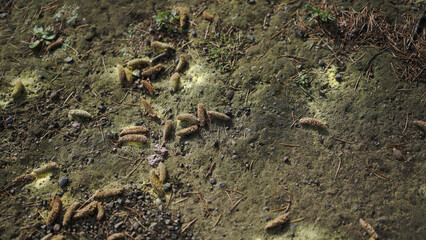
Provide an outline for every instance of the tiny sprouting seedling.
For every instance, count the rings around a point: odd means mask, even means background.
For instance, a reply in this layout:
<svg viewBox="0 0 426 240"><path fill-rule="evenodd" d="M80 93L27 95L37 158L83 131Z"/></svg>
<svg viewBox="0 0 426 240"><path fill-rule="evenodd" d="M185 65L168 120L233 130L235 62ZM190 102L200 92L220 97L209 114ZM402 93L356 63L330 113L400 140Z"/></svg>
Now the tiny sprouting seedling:
<svg viewBox="0 0 426 240"><path fill-rule="evenodd" d="M56 37L56 35L53 31L53 27L49 26L45 28L35 25L33 29L33 34L35 35L36 39L36 40L31 43L30 46L31 49L34 49L41 45L44 41L45 45L49 45Z"/></svg>
<svg viewBox="0 0 426 240"><path fill-rule="evenodd" d="M170 31L177 32L179 27L179 21L180 17L177 12L176 10L174 10L170 11L158 12L157 15L154 15L153 18L156 24L157 24L158 30L162 30L165 29Z"/></svg>
<svg viewBox="0 0 426 240"><path fill-rule="evenodd" d="M304 89L309 89L310 87L310 81L308 77L306 76L308 75L301 72L299 72L298 77L294 80L296 84L300 87Z"/></svg>
<svg viewBox="0 0 426 240"><path fill-rule="evenodd" d="M308 21L312 21L314 19L319 19L320 22L327 22L328 20L333 21L334 21L335 18L331 15L331 10L329 9L324 10L326 11L320 11L322 10L318 7L312 7L312 6L308 4L304 6L309 12L311 16L308 19Z"/></svg>

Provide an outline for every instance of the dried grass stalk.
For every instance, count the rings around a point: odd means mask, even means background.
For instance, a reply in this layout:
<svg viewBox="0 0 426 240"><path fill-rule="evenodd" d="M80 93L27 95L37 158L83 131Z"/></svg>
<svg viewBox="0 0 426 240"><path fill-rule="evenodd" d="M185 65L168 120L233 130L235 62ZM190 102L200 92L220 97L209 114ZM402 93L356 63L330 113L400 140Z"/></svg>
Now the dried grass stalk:
<svg viewBox="0 0 426 240"><path fill-rule="evenodd" d="M150 83L151 82L145 81L147 80L142 80L142 84L147 91L148 91L151 96L153 96L155 93L155 91Z"/></svg>
<svg viewBox="0 0 426 240"><path fill-rule="evenodd" d="M147 112L149 116L153 118L157 118L158 116L158 115L153 109L149 103L143 98L142 97L141 101L144 107L146 112Z"/></svg>
<svg viewBox="0 0 426 240"><path fill-rule="evenodd" d="M97 207L98 201L93 201L91 202L83 208L76 211L73 217L74 221L75 220L87 217L91 215L96 211Z"/></svg>
<svg viewBox="0 0 426 240"><path fill-rule="evenodd" d="M52 162L48 163L39 168L33 170L33 173L37 174L37 176L39 176L48 172L58 167L58 164L55 162Z"/></svg>
<svg viewBox="0 0 426 240"><path fill-rule="evenodd" d="M150 60L148 59L132 59L134 60L130 60L126 65L131 68L134 69L143 69L141 68L146 67L150 65Z"/></svg>
<svg viewBox="0 0 426 240"><path fill-rule="evenodd" d="M162 185L163 184L164 184L167 178L167 169L164 163L162 162L160 162L157 168L158 174L158 178Z"/></svg>
<svg viewBox="0 0 426 240"><path fill-rule="evenodd" d="M111 235L106 239L109 240L113 240L124 239L126 237L125 233L116 233Z"/></svg>
<svg viewBox="0 0 426 240"><path fill-rule="evenodd" d="M52 207L51 211L50 211L46 221L46 225L51 226L49 225L53 225L54 222L58 217L59 216L62 209L62 204L61 200L59 196L56 196L55 200Z"/></svg>
<svg viewBox="0 0 426 240"><path fill-rule="evenodd" d="M212 21L214 20L214 16L209 13L206 11L203 12L203 17L205 20Z"/></svg>
<svg viewBox="0 0 426 240"><path fill-rule="evenodd" d="M108 189L100 191L94 194L94 198L97 199L102 199L116 196L122 194L124 190L123 188L115 188L113 189Z"/></svg>
<svg viewBox="0 0 426 240"><path fill-rule="evenodd" d="M119 135L122 136L130 134L141 134L148 133L149 131L149 129L143 126L136 126L138 127L133 127L122 130Z"/></svg>
<svg viewBox="0 0 426 240"><path fill-rule="evenodd" d="M174 124L172 120L167 120L165 124L163 135L164 135L164 140L167 141L169 140L172 135L173 129L174 131Z"/></svg>
<svg viewBox="0 0 426 240"><path fill-rule="evenodd" d="M63 222L63 226L67 226L70 223L74 213L76 209L80 206L80 201L79 203L78 201L71 204L66 211L64 215Z"/></svg>
<svg viewBox="0 0 426 240"><path fill-rule="evenodd" d="M184 136L189 135L198 131L199 129L198 125L193 125L193 126L186 128L179 130L181 131L176 132L176 136Z"/></svg>
<svg viewBox="0 0 426 240"><path fill-rule="evenodd" d="M198 104L198 108L197 113L198 119L200 123L200 126L203 127L207 126L208 116L203 104L199 103L201 104Z"/></svg>
<svg viewBox="0 0 426 240"><path fill-rule="evenodd" d="M159 64L155 66L142 72L141 75L141 77L147 77L157 73L164 69L163 65L161 64Z"/></svg>
<svg viewBox="0 0 426 240"><path fill-rule="evenodd" d="M182 73L186 65L186 56L184 55L180 55L179 60L179 62L176 67L176 72Z"/></svg>
<svg viewBox="0 0 426 240"><path fill-rule="evenodd" d="M173 92L173 93L177 91L179 87L179 84L180 76L178 72L176 72L171 76L170 80L171 86L171 92Z"/></svg>
<svg viewBox="0 0 426 240"><path fill-rule="evenodd" d="M146 136L141 134L128 134L123 136L118 139L118 144L131 143L146 143L148 140Z"/></svg>
<svg viewBox="0 0 426 240"><path fill-rule="evenodd" d="M424 121L418 120L414 120L413 123L415 125L419 128L424 132L426 132L426 122Z"/></svg>
<svg viewBox="0 0 426 240"><path fill-rule="evenodd" d="M266 224L265 229L266 230L270 229L283 224L288 220L289 213L286 213L281 216L275 219L270 221Z"/></svg>
<svg viewBox="0 0 426 240"><path fill-rule="evenodd" d="M195 115L191 114L181 114L177 116L176 115L176 120L187 123L192 124L198 124L199 122L198 118Z"/></svg>
<svg viewBox="0 0 426 240"><path fill-rule="evenodd" d="M105 210L101 202L98 202L97 205L97 214L96 219L99 221L103 219L101 218L103 218L105 214Z"/></svg>
<svg viewBox="0 0 426 240"><path fill-rule="evenodd" d="M221 113L213 111L207 111L207 114L210 119L213 118L226 121L232 120L231 119L228 115Z"/></svg>
<svg viewBox="0 0 426 240"><path fill-rule="evenodd" d="M318 120L314 118L306 117L305 118L301 118L299 121L299 124L303 125L307 125L311 126L325 129L326 128L325 124Z"/></svg>
<svg viewBox="0 0 426 240"><path fill-rule="evenodd" d="M364 219L360 218L359 221L360 224L364 230L368 232L370 236L374 239L378 239L379 237L378 235L369 223L367 223Z"/></svg>

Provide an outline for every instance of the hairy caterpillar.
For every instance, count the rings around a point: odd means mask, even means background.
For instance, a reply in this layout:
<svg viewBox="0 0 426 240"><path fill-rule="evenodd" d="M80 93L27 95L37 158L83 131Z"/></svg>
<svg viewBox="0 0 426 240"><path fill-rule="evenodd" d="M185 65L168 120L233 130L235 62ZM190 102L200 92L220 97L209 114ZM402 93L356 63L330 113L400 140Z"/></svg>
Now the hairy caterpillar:
<svg viewBox="0 0 426 240"><path fill-rule="evenodd" d="M308 125L316 127L323 128L325 129L326 128L325 124L318 120L314 118L306 117L305 118L301 118L299 121L300 124L304 125Z"/></svg>
<svg viewBox="0 0 426 240"><path fill-rule="evenodd" d="M80 206L80 201L79 203L78 201L71 204L66 211L64 215L63 222L63 226L67 226L70 223L74 213L76 209Z"/></svg>
<svg viewBox="0 0 426 240"><path fill-rule="evenodd" d="M33 181L37 178L37 174L33 173L31 174L27 174L16 177L12 182L4 187L6 189L11 186L17 185L18 186L22 186L27 184Z"/></svg>
<svg viewBox="0 0 426 240"><path fill-rule="evenodd" d="M59 196L56 196L51 210L46 221L46 225L51 226L49 225L53 225L54 222L60 214L60 213L62 209L62 204L61 200Z"/></svg>
<svg viewBox="0 0 426 240"><path fill-rule="evenodd" d="M379 237L378 235L369 223L367 223L364 219L360 218L359 221L360 224L364 230L368 232L370 236L374 239L378 239Z"/></svg>
<svg viewBox="0 0 426 240"><path fill-rule="evenodd" d="M127 236L123 233L116 233L111 235L106 239L109 240L114 240L123 239Z"/></svg>
<svg viewBox="0 0 426 240"><path fill-rule="evenodd" d="M150 175L149 178L154 191L159 197L161 197L165 195L164 190L162 188L162 184L157 175L155 169L153 169L150 171Z"/></svg>
<svg viewBox="0 0 426 240"><path fill-rule="evenodd" d="M127 85L129 82L127 80L126 74L125 70L123 66L119 64L118 66L117 64L117 70L118 78L119 82L123 85Z"/></svg>
<svg viewBox="0 0 426 240"><path fill-rule="evenodd" d="M151 47L155 49L160 51L169 49L173 49L173 46L167 43L165 43L157 41L152 41L151 43Z"/></svg>
<svg viewBox="0 0 426 240"><path fill-rule="evenodd" d="M419 120L414 120L413 123L415 125L419 128L424 132L426 132L426 122Z"/></svg>
<svg viewBox="0 0 426 240"><path fill-rule="evenodd" d="M133 59L126 63L126 66L130 67L132 69L140 69L142 68L150 65L150 60L148 59Z"/></svg>
<svg viewBox="0 0 426 240"><path fill-rule="evenodd" d="M46 51L52 51L61 46L63 42L63 40L61 36L60 38L59 38L55 41L50 44L46 47Z"/></svg>
<svg viewBox="0 0 426 240"><path fill-rule="evenodd" d="M288 217L289 213L286 213L281 216L275 219L270 221L266 224L265 229L266 230L273 228L284 223L288 220Z"/></svg>
<svg viewBox="0 0 426 240"><path fill-rule="evenodd" d="M166 181L167 177L167 169L164 163L162 162L160 162L157 168L158 174L158 178L161 184L162 184Z"/></svg>
<svg viewBox="0 0 426 240"><path fill-rule="evenodd" d="M69 110L68 114L68 118L71 120L77 120L90 119L92 118L91 114L86 111L76 109L78 110Z"/></svg>
<svg viewBox="0 0 426 240"><path fill-rule="evenodd" d="M226 121L232 120L231 119L228 115L221 113L213 111L207 111L207 116L208 114L209 119L213 118Z"/></svg>
<svg viewBox="0 0 426 240"><path fill-rule="evenodd" d="M133 127L125 129L120 132L119 136L122 136L130 134L141 134L148 133L149 131L149 129L143 126L135 126L137 127Z"/></svg>
<svg viewBox="0 0 426 240"><path fill-rule="evenodd" d="M179 60L179 62L176 67L176 72L181 72L179 73L183 72L184 69L186 65L186 59L185 55L180 55Z"/></svg>
<svg viewBox="0 0 426 240"><path fill-rule="evenodd" d="M141 101L144 107L146 112L147 112L149 116L153 118L157 118L158 117L157 113L153 110L150 104L143 98L142 97Z"/></svg>
<svg viewBox="0 0 426 240"><path fill-rule="evenodd" d="M12 91L11 97L15 100L19 99L20 98L26 94L26 90L24 85L23 85L22 81L19 80L15 83L13 93Z"/></svg>
<svg viewBox="0 0 426 240"><path fill-rule="evenodd" d="M171 76L170 80L171 84L171 89L173 93L177 91L179 87L179 82L180 76L178 72L176 72Z"/></svg>
<svg viewBox="0 0 426 240"><path fill-rule="evenodd" d="M198 125L193 125L193 126L186 128L183 129L177 132L176 131L176 136L184 136L189 135L198 131L199 130Z"/></svg>
<svg viewBox="0 0 426 240"><path fill-rule="evenodd" d="M157 64L157 65L144 71L141 73L141 77L146 77L150 76L159 72L164 68L162 64Z"/></svg>
<svg viewBox="0 0 426 240"><path fill-rule="evenodd" d="M129 135L125 135L119 138L118 141L119 144L128 143L146 143L147 141L147 137L145 135L137 134L127 134Z"/></svg>
<svg viewBox="0 0 426 240"><path fill-rule="evenodd" d="M174 127L173 121L171 120L167 120L165 124L164 129L163 136L164 134L164 140L167 141L169 140L172 134Z"/></svg>
<svg viewBox="0 0 426 240"><path fill-rule="evenodd" d="M177 116L176 115L176 119L180 121L192 124L198 124L199 122L198 118L195 115L191 114L181 114Z"/></svg>
<svg viewBox="0 0 426 240"><path fill-rule="evenodd" d="M142 84L144 87L145 88L146 88L150 95L153 96L155 93L155 91L152 86L148 81L144 80L142 80Z"/></svg>
<svg viewBox="0 0 426 240"><path fill-rule="evenodd" d="M206 11L203 12L203 17L205 20L212 21L214 20L214 16L209 13Z"/></svg>
<svg viewBox="0 0 426 240"><path fill-rule="evenodd" d="M103 216L104 218L105 210L101 202L98 202L97 205L97 214L96 218L98 221L102 220Z"/></svg>
<svg viewBox="0 0 426 240"><path fill-rule="evenodd" d="M203 104L199 103L201 104L198 104L198 108L197 113L198 119L200 123L200 126L203 127L207 126L208 116Z"/></svg>
<svg viewBox="0 0 426 240"><path fill-rule="evenodd" d="M92 214L96 211L97 207L98 201L93 201L91 202L83 208L76 211L73 217L74 221L75 220L86 217Z"/></svg>
<svg viewBox="0 0 426 240"><path fill-rule="evenodd" d="M123 193L124 189L122 188L117 188L113 189L109 189L100 191L94 194L94 198L96 199L100 199L107 198L119 195Z"/></svg>
<svg viewBox="0 0 426 240"><path fill-rule="evenodd" d="M37 174L37 176L39 176L50 171L51 170L58 167L58 164L55 162L51 162L39 168L33 170L33 173Z"/></svg>

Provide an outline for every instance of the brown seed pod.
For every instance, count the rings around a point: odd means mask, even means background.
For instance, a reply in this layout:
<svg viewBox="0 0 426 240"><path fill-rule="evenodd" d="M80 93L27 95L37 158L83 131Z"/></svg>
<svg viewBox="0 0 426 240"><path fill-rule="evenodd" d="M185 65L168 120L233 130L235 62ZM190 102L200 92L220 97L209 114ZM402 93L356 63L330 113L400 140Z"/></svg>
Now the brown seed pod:
<svg viewBox="0 0 426 240"><path fill-rule="evenodd" d="M53 225L54 222L60 214L60 213L62 209L62 204L61 200L59 196L56 196L51 210L46 221L46 225L51 226L49 225Z"/></svg>
<svg viewBox="0 0 426 240"><path fill-rule="evenodd" d="M191 114L181 114L177 116L176 115L176 119L183 122L193 124L198 124L199 122L198 118L195 115Z"/></svg>
<svg viewBox="0 0 426 240"><path fill-rule="evenodd" d="M393 152L394 156L396 159L396 160L400 161L404 161L406 160L402 153L398 149L394 148L393 147Z"/></svg>
<svg viewBox="0 0 426 240"><path fill-rule="evenodd" d="M426 122L419 120L414 120L413 123L415 125L419 128L424 132L426 132Z"/></svg>
<svg viewBox="0 0 426 240"><path fill-rule="evenodd" d="M162 184L157 175L155 169L152 169L150 172L150 177L149 175L150 182L152 186L155 193L160 197L164 196L165 194L163 189L162 188Z"/></svg>
<svg viewBox="0 0 426 240"><path fill-rule="evenodd" d="M74 215L73 214L73 219L75 220L80 219L86 217L87 217L95 212L97 208L98 201L93 201L89 203L89 204L82 208L76 211Z"/></svg>
<svg viewBox="0 0 426 240"><path fill-rule="evenodd" d="M65 213L63 219L63 226L67 226L70 223L74 213L76 209L80 206L80 202L77 201L77 202L72 203L68 208Z"/></svg>
<svg viewBox="0 0 426 240"><path fill-rule="evenodd" d="M152 86L148 81L144 80L142 80L142 84L147 91L148 91L151 96L153 96L155 93L155 91Z"/></svg>
<svg viewBox="0 0 426 240"><path fill-rule="evenodd" d="M149 116L153 118L157 118L158 117L157 113L156 113L148 102L143 98L142 97L141 101L144 107L146 112L147 112Z"/></svg>
<svg viewBox="0 0 426 240"><path fill-rule="evenodd" d="M171 92L173 93L177 91L179 87L179 84L180 76L178 72L176 72L171 76L170 80L171 86Z"/></svg>
<svg viewBox="0 0 426 240"><path fill-rule="evenodd" d="M92 118L91 114L86 111L76 109L78 110L69 110L68 114L68 118L71 120L79 120L90 119Z"/></svg>
<svg viewBox="0 0 426 240"><path fill-rule="evenodd" d="M174 129L174 124L172 120L167 120L165 124L163 135L164 135L164 140L167 141L169 140L171 136Z"/></svg>
<svg viewBox="0 0 426 240"><path fill-rule="evenodd" d="M98 221L102 220L103 216L104 218L105 210L101 202L98 202L97 205L97 212L98 210L96 218Z"/></svg>
<svg viewBox="0 0 426 240"><path fill-rule="evenodd" d="M209 119L213 118L226 121L232 120L231 119L228 115L221 113L213 111L207 111L207 116L208 114Z"/></svg>
<svg viewBox="0 0 426 240"><path fill-rule="evenodd" d="M58 164L55 162L50 162L46 164L39 168L33 170L33 173L37 174L37 176L39 176L48 172L58 167Z"/></svg>
<svg viewBox="0 0 426 240"><path fill-rule="evenodd" d="M127 80L126 74L125 70L123 66L119 64L118 66L117 64L117 70L118 78L119 82L123 85L127 85L129 82Z"/></svg>
<svg viewBox="0 0 426 240"><path fill-rule="evenodd" d="M161 184L164 184L167 178L167 169L164 163L162 162L160 162L157 168L158 174L158 178Z"/></svg>
<svg viewBox="0 0 426 240"><path fill-rule="evenodd" d="M176 72L182 73L186 65L186 59L185 55L180 55L179 60L179 62L176 67Z"/></svg>
<svg viewBox="0 0 426 240"><path fill-rule="evenodd" d="M22 97L26 94L26 90L24 85L23 85L22 81L19 80L15 83L13 91L11 95L11 97L15 100L16 100Z"/></svg>
<svg viewBox="0 0 426 240"><path fill-rule="evenodd" d="M149 131L149 129L143 126L135 126L137 127L133 127L125 129L120 132L119 136L122 136L130 134L141 134L148 133Z"/></svg>
<svg viewBox="0 0 426 240"><path fill-rule="evenodd" d="M200 126L203 127L207 126L208 116L203 104L198 104L198 109L197 113L198 119L200 123Z"/></svg>
<svg viewBox="0 0 426 240"><path fill-rule="evenodd" d="M270 229L283 224L284 223L288 220L289 213L286 213L281 216L275 219L270 221L266 224L265 229L266 230Z"/></svg>
<svg viewBox="0 0 426 240"><path fill-rule="evenodd" d="M214 16L209 13L206 11L203 12L203 17L205 20L212 21L214 20Z"/></svg>
<svg viewBox="0 0 426 240"><path fill-rule="evenodd" d="M106 239L109 240L113 240L124 239L126 237L125 233L116 233L111 235Z"/></svg>
<svg viewBox="0 0 426 240"><path fill-rule="evenodd" d="M151 68L146 70L141 73L141 77L147 77L157 73L164 69L163 65L161 64L157 64L157 65Z"/></svg>
<svg viewBox="0 0 426 240"><path fill-rule="evenodd" d="M364 230L368 232L370 236L374 239L378 239L379 237L378 235L369 223L367 223L364 219L360 218L359 221L360 224Z"/></svg>
<svg viewBox="0 0 426 240"><path fill-rule="evenodd" d="M189 135L198 131L199 129L198 125L193 125L193 126L186 128L183 129L177 132L176 131L176 136L184 136Z"/></svg>
<svg viewBox="0 0 426 240"><path fill-rule="evenodd" d="M94 196L95 199L102 199L116 196L122 194L124 190L123 188L115 188L113 189L109 189L100 191L95 193Z"/></svg>
<svg viewBox="0 0 426 240"><path fill-rule="evenodd" d="M128 134L123 136L118 139L118 144L129 143L146 143L147 141L147 137L145 135L139 134Z"/></svg>
<svg viewBox="0 0 426 240"><path fill-rule="evenodd" d="M318 120L314 118L306 117L305 118L301 118L299 121L299 124L312 126L315 127L321 128L325 129L326 128L325 124Z"/></svg>
<svg viewBox="0 0 426 240"><path fill-rule="evenodd" d="M46 47L46 51L52 51L58 48L62 45L63 41L63 38L61 37L59 38L55 41L50 44L48 44L50 45Z"/></svg>
<svg viewBox="0 0 426 240"><path fill-rule="evenodd" d="M133 59L126 63L126 66L130 67L132 69L141 69L150 65L150 60L148 59Z"/></svg>
<svg viewBox="0 0 426 240"><path fill-rule="evenodd" d="M152 41L151 43L151 47L157 50L158 51L163 51L169 49L173 49L173 46L167 43L165 43L157 41Z"/></svg>
<svg viewBox="0 0 426 240"><path fill-rule="evenodd" d="M6 189L11 186L22 186L27 184L33 181L37 178L37 174L33 173L31 174L27 174L16 177L12 182L5 186L5 190Z"/></svg>

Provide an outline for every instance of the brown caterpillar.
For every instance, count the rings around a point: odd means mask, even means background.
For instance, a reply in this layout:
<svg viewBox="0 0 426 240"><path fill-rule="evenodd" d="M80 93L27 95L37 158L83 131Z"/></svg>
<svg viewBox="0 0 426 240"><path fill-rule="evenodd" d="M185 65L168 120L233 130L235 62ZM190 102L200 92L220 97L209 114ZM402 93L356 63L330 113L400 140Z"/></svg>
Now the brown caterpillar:
<svg viewBox="0 0 426 240"><path fill-rule="evenodd" d="M273 228L280 225L284 223L288 220L289 213L286 213L281 216L275 219L270 221L266 224L265 229L266 230Z"/></svg>
<svg viewBox="0 0 426 240"><path fill-rule="evenodd" d="M130 83L130 85L133 81L133 75L132 71L127 68L124 68L125 73L127 81L127 83Z"/></svg>
<svg viewBox="0 0 426 240"><path fill-rule="evenodd" d="M46 51L52 51L61 46L63 42L63 40L61 36L60 38L59 38L55 41L50 44L48 44L50 45L46 47Z"/></svg>
<svg viewBox="0 0 426 240"><path fill-rule="evenodd" d="M91 202L83 208L76 211L73 217L74 221L75 220L86 217L92 214L96 211L98 202L97 201L93 201Z"/></svg>
<svg viewBox="0 0 426 240"><path fill-rule="evenodd" d="M305 125L309 125L311 126L325 129L326 128L325 124L318 120L314 118L306 117L305 118L301 118L299 121L299 124Z"/></svg>
<svg viewBox="0 0 426 240"><path fill-rule="evenodd" d="M170 44L157 41L152 41L151 43L151 47L155 49L160 51L169 49L173 49L173 45L172 47Z"/></svg>
<svg viewBox="0 0 426 240"><path fill-rule="evenodd" d="M164 135L164 140L167 141L169 140L172 134L174 127L173 121L171 120L167 120L165 124L163 135Z"/></svg>
<svg viewBox="0 0 426 240"><path fill-rule="evenodd" d="M123 233L116 233L111 235L106 239L109 240L114 240L123 239L127 236Z"/></svg>
<svg viewBox="0 0 426 240"><path fill-rule="evenodd" d="M118 66L117 64L117 70L118 78L119 82L123 85L127 85L129 82L127 80L126 74L125 70L123 66L119 64Z"/></svg>
<svg viewBox="0 0 426 240"><path fill-rule="evenodd" d="M15 100L16 100L22 97L26 94L26 90L24 85L23 85L22 81L19 80L15 83L13 91L11 95L11 97Z"/></svg>
<svg viewBox="0 0 426 240"><path fill-rule="evenodd" d="M46 221L46 225L49 225L47 226L53 225L54 222L60 214L60 213L62 209L62 204L61 200L59 196L56 196L56 197L51 210Z"/></svg>
<svg viewBox="0 0 426 240"><path fill-rule="evenodd" d="M209 119L212 118L213 118L221 120L228 121L232 119L227 115L222 113L221 113L213 111L207 111L207 116L208 114Z"/></svg>
<svg viewBox="0 0 426 240"><path fill-rule="evenodd" d="M164 163L162 162L160 162L157 168L158 174L158 180L159 180L161 184L165 183L165 182L167 178L167 169Z"/></svg>
<svg viewBox="0 0 426 240"><path fill-rule="evenodd" d="M193 125L193 126L186 128L183 129L177 132L176 131L176 136L184 136L189 135L198 131L199 130L198 125Z"/></svg>
<svg viewBox="0 0 426 240"><path fill-rule="evenodd" d="M176 72L171 76L170 80L171 86L171 92L173 93L177 91L179 87L179 82L180 76L178 72Z"/></svg>
<svg viewBox="0 0 426 240"><path fill-rule="evenodd" d="M165 194L163 189L162 188L162 184L159 179L156 173L156 171L157 170L153 169L150 172L150 177L149 175L150 182L152 186L155 193L160 197L164 196Z"/></svg>
<svg viewBox="0 0 426 240"><path fill-rule="evenodd" d="M153 110L150 104L143 98L142 97L141 101L144 107L146 112L147 112L149 116L153 118L157 118L158 117L157 113Z"/></svg>
<svg viewBox="0 0 426 240"><path fill-rule="evenodd" d="M200 126L203 127L207 126L208 116L203 104L199 103L201 104L198 104L198 109L197 113L198 119L200 123Z"/></svg>
<svg viewBox="0 0 426 240"><path fill-rule="evenodd" d="M151 68L146 70L141 73L141 77L146 77L150 76L159 72L164 68L162 64L157 64L157 65Z"/></svg>
<svg viewBox="0 0 426 240"><path fill-rule="evenodd" d="M96 199L100 199L107 198L119 195L123 193L124 189L122 188L117 188L113 189L109 189L100 191L94 194L94 198Z"/></svg>
<svg viewBox="0 0 426 240"><path fill-rule="evenodd" d="M364 230L368 232L370 236L374 239L378 239L379 237L378 235L369 223L367 223L364 219L360 218L359 221L360 224Z"/></svg>
<svg viewBox="0 0 426 240"><path fill-rule="evenodd" d="M176 72L178 72L182 73L186 65L186 59L185 55L180 55L179 60L179 62L176 67Z"/></svg>
<svg viewBox="0 0 426 240"><path fill-rule="evenodd" d="M206 11L203 12L203 17L205 20L212 21L214 20L214 16L209 13Z"/></svg>
<svg viewBox="0 0 426 240"><path fill-rule="evenodd" d="M63 226L67 226L70 223L74 213L77 208L79 207L80 203L81 202L75 202L69 206L64 215L63 220Z"/></svg>
<svg viewBox="0 0 426 240"><path fill-rule="evenodd" d="M128 134L123 136L118 139L118 144L129 143L146 143L147 141L147 137L145 135L139 134Z"/></svg>
<svg viewBox="0 0 426 240"><path fill-rule="evenodd" d="M180 8L180 27L183 29L187 27L188 19L188 14L186 12L184 8Z"/></svg>
<svg viewBox="0 0 426 240"><path fill-rule="evenodd" d="M33 181L37 178L37 174L33 173L31 174L27 174L16 177L11 183L5 186L5 189L10 188L8 187L16 185L18 186L22 186L27 184Z"/></svg>
<svg viewBox="0 0 426 240"><path fill-rule="evenodd" d="M64 235L60 234L58 235L52 236L54 237L49 240L62 240L66 239Z"/></svg>
<svg viewBox="0 0 426 240"><path fill-rule="evenodd" d="M393 149L394 158L395 156L396 160L401 161L406 161L406 160L402 153L398 149L394 148Z"/></svg>
<svg viewBox="0 0 426 240"><path fill-rule="evenodd" d="M126 63L126 66L130 67L132 69L140 69L142 68L150 65L150 60L146 59L133 59Z"/></svg>
<svg viewBox="0 0 426 240"><path fill-rule="evenodd" d="M39 168L33 170L33 174L34 173L38 176L39 176L48 172L52 170L53 169L58 167L58 164L55 162L51 162Z"/></svg>
<svg viewBox="0 0 426 240"><path fill-rule="evenodd" d="M68 118L71 120L77 120L90 119L92 118L91 114L86 111L82 110L69 110L68 114Z"/></svg>
<svg viewBox="0 0 426 240"><path fill-rule="evenodd" d="M119 136L122 136L130 134L141 134L148 133L149 131L149 129L143 126L135 126L137 127L133 127L125 129L120 132Z"/></svg>
<svg viewBox="0 0 426 240"><path fill-rule="evenodd" d="M98 202L97 205L97 212L98 210L96 218L98 221L102 220L103 216L104 218L105 210L101 202Z"/></svg>
<svg viewBox="0 0 426 240"><path fill-rule="evenodd" d="M415 125L419 128L424 132L426 132L426 122L419 120L414 120L413 123Z"/></svg>
<svg viewBox="0 0 426 240"><path fill-rule="evenodd" d="M147 88L147 90L152 97L155 93L155 91L152 86L148 81L144 80L142 80L142 85L143 85L146 90Z"/></svg>
<svg viewBox="0 0 426 240"><path fill-rule="evenodd" d="M192 124L198 124L199 122L198 118L194 115L192 114L181 114L177 116L176 119L180 121Z"/></svg>

